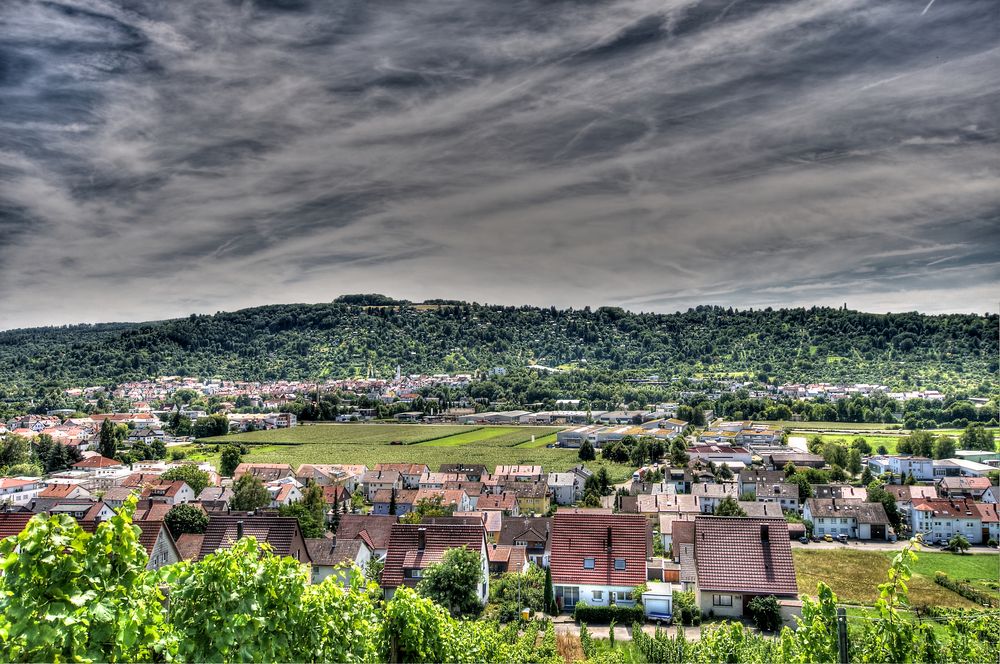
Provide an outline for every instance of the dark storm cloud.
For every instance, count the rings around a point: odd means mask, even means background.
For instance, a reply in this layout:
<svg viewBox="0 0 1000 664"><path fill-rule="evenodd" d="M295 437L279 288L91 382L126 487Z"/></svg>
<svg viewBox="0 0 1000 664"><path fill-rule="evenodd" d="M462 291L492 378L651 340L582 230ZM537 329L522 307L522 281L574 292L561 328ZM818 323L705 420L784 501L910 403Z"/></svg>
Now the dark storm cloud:
<svg viewBox="0 0 1000 664"><path fill-rule="evenodd" d="M842 303L868 310L984 310L994 305L1000 285L1000 4L991 0L816 0L622 0L595 2L449 0L409 2L67 0L47 2L6 0L0 11L0 327L81 320L143 319L285 301L324 301L341 293L378 291L409 298L454 297L480 301L568 305L603 304L670 311L703 302L746 307Z"/></svg>

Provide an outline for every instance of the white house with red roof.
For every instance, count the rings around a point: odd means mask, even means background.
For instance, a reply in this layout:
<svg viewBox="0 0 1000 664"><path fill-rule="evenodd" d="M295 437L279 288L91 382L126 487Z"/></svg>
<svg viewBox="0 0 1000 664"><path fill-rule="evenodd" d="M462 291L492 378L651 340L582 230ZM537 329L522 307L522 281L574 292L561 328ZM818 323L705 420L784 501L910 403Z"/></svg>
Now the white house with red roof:
<svg viewBox="0 0 1000 664"><path fill-rule="evenodd" d="M5 477L0 479L0 504L7 503L17 506L28 504L41 492L42 488L37 478L23 477Z"/></svg>
<svg viewBox="0 0 1000 664"><path fill-rule="evenodd" d="M288 477L265 484L265 487L268 491L271 497L270 507L275 508L303 500L303 495L301 491L301 485L292 477Z"/></svg>
<svg viewBox="0 0 1000 664"><path fill-rule="evenodd" d="M963 534L971 545L982 543L983 539L982 517L976 502L969 499L951 499L942 498L914 501L911 518L911 528L913 533L923 535L926 540L947 540L956 534Z"/></svg>
<svg viewBox="0 0 1000 664"><path fill-rule="evenodd" d="M647 557L651 542L651 527L648 519L643 515L613 514L606 510L574 510L569 512L559 511L552 519L550 567L557 604L561 609L572 610L579 601L592 606L607 606L611 604L633 605L632 590L647 581Z"/></svg>
<svg viewBox="0 0 1000 664"><path fill-rule="evenodd" d="M154 502L162 502L170 505L174 505L191 502L196 499L193 489L185 482L181 480L176 480L147 486L143 490L141 496L144 499L148 499Z"/></svg>

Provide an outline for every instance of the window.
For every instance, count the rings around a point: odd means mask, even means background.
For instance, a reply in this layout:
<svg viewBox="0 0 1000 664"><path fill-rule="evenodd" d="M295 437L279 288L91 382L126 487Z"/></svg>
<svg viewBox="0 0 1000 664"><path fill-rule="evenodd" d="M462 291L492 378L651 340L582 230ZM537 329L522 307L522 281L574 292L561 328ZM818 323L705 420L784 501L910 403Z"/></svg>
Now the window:
<svg viewBox="0 0 1000 664"><path fill-rule="evenodd" d="M415 569L409 569L405 570L405 574L406 578L418 579L422 577L422 570L414 568Z"/></svg>
<svg viewBox="0 0 1000 664"><path fill-rule="evenodd" d="M731 607L733 604L733 597L730 595L724 595L715 594L713 597L713 606L722 607Z"/></svg>
<svg viewBox="0 0 1000 664"><path fill-rule="evenodd" d="M590 557L588 558L584 558L583 565L584 569L595 569L595 558Z"/></svg>
<svg viewBox="0 0 1000 664"><path fill-rule="evenodd" d="M603 591L598 590L594 590L593 592L592 590L592 596L594 601L603 601Z"/></svg>
<svg viewBox="0 0 1000 664"><path fill-rule="evenodd" d="M616 558L614 562L614 570L626 570L626 560L623 558Z"/></svg>
<svg viewBox="0 0 1000 664"><path fill-rule="evenodd" d="M631 601L631 593L624 591L613 591L612 595L616 602Z"/></svg>

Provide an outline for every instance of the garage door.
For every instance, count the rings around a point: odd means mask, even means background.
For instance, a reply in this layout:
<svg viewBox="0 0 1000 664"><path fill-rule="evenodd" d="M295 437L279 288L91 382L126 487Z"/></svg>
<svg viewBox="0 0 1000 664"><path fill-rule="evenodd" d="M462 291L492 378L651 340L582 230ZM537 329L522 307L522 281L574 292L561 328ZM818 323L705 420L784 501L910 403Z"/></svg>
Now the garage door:
<svg viewBox="0 0 1000 664"><path fill-rule="evenodd" d="M885 525L871 525L871 538L873 539L882 540L886 539L885 529Z"/></svg>
<svg viewBox="0 0 1000 664"><path fill-rule="evenodd" d="M671 598L644 598L643 602L646 614L650 616L665 616L671 614Z"/></svg>

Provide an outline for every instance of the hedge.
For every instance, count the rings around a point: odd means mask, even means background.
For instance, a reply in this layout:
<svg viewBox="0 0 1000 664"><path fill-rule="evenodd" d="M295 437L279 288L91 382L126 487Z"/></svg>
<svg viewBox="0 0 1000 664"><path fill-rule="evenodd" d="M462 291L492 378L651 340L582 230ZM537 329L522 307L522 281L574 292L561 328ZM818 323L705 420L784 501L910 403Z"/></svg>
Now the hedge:
<svg viewBox="0 0 1000 664"><path fill-rule="evenodd" d="M984 606L995 607L1000 607L1000 602L990 595L977 589L970 584L950 578L946 573L939 571L935 573L935 583L955 592L973 602Z"/></svg>
<svg viewBox="0 0 1000 664"><path fill-rule="evenodd" d="M644 608L640 605L630 607L618 605L604 606L578 605L574 609L574 619L589 624L609 624L613 621L621 625L630 625L636 622L645 622Z"/></svg>

